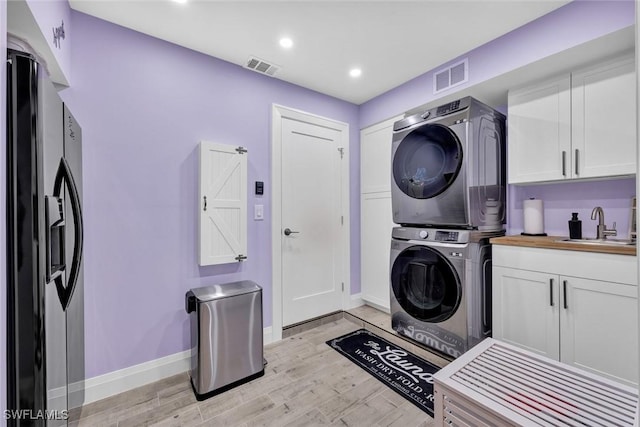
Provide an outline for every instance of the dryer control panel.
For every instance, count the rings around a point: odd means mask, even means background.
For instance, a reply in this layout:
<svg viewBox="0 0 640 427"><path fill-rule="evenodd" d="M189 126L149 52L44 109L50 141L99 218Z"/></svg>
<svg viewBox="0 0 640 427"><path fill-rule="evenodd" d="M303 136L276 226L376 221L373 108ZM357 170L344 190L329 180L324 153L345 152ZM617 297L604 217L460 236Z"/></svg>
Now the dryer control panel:
<svg viewBox="0 0 640 427"><path fill-rule="evenodd" d="M436 231L434 240L436 241L447 242L458 242L459 236L459 232L457 231L445 231L440 230Z"/></svg>
<svg viewBox="0 0 640 427"><path fill-rule="evenodd" d="M438 116L442 116L458 110L460 107L460 100L457 100L447 104L437 107L436 115Z"/></svg>
<svg viewBox="0 0 640 427"><path fill-rule="evenodd" d="M427 242L465 243L469 242L472 232L469 230L453 229L438 229L430 228L408 227L396 227L392 229L392 236L394 239L405 240L415 240Z"/></svg>

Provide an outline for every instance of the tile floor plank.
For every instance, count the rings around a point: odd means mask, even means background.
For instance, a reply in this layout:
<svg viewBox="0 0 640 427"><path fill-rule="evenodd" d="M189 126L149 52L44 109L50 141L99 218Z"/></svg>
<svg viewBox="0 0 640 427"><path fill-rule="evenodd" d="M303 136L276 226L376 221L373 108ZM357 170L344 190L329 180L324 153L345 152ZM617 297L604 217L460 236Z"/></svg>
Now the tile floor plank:
<svg viewBox="0 0 640 427"><path fill-rule="evenodd" d="M356 406L345 415L341 417L332 424L336 425L342 425L348 427L372 426L389 412L398 408L379 394L372 398Z"/></svg>
<svg viewBox="0 0 640 427"><path fill-rule="evenodd" d="M230 390L223 393L205 400L198 403L198 405L202 418L206 421L217 416L242 404L242 399L239 393L235 390Z"/></svg>
<svg viewBox="0 0 640 427"><path fill-rule="evenodd" d="M411 403L407 401L406 403L398 407L391 411L379 421L375 425L379 427L421 427L434 426L435 422L434 419Z"/></svg>
<svg viewBox="0 0 640 427"><path fill-rule="evenodd" d="M208 421L210 421L210 425L215 426L230 426L245 425L252 420L261 414L275 407L275 405L271 399L266 395L262 395L222 413Z"/></svg>
<svg viewBox="0 0 640 427"><path fill-rule="evenodd" d="M186 411L176 414L158 423L151 424L152 427L192 427L199 426L203 421L199 410L197 406L192 407Z"/></svg>
<svg viewBox="0 0 640 427"><path fill-rule="evenodd" d="M236 391L240 394L241 399L245 402L253 399L257 396L263 395L269 393L269 392L282 386L290 384L292 382L289 376L284 373L280 373L267 376L266 375L257 379L237 387Z"/></svg>
<svg viewBox="0 0 640 427"><path fill-rule="evenodd" d="M117 420L124 417L130 417L158 407L158 400L157 396L149 400L138 402L135 401L136 393L132 393L133 400L128 404L124 403L117 405L112 408L107 408L98 412L88 416L84 416L74 423L70 423L70 426L92 426L103 427L114 426L117 424Z"/></svg>
<svg viewBox="0 0 640 427"><path fill-rule="evenodd" d="M346 393L350 390L371 377L368 373L348 359L343 357L344 360L336 363L326 369L331 372L331 375L323 375L322 380L324 382L339 393Z"/></svg>
<svg viewBox="0 0 640 427"><path fill-rule="evenodd" d="M308 389L316 387L322 384L322 380L313 377L305 377L292 382L286 385L273 390L267 394L273 400L276 405L282 404L294 398L298 395L307 391Z"/></svg>
<svg viewBox="0 0 640 427"><path fill-rule="evenodd" d="M305 414L289 423L283 425L283 427L290 427L313 426L322 426L330 424L326 417L317 409L313 409Z"/></svg>
<svg viewBox="0 0 640 427"><path fill-rule="evenodd" d="M303 416L307 412L313 409L313 407L336 396L339 394L329 387L321 383L316 383L315 385L291 397L281 404L248 422L248 427L267 426L281 426Z"/></svg>
<svg viewBox="0 0 640 427"><path fill-rule="evenodd" d="M165 388L161 388L157 393L159 406L167 402L171 400L189 395L193 395L193 390L189 381L185 382L182 382Z"/></svg>
<svg viewBox="0 0 640 427"><path fill-rule="evenodd" d="M388 389L384 391L381 395L383 397L396 407L399 407L407 403L407 400L401 395L395 391L389 388Z"/></svg>
<svg viewBox="0 0 640 427"><path fill-rule="evenodd" d="M299 379L306 376L311 375L316 372L326 369L326 366L339 361L344 357L334 350L330 352L323 352L292 364L290 368L285 371L286 375L293 380Z"/></svg>
<svg viewBox="0 0 640 427"><path fill-rule="evenodd" d="M110 416L115 413L128 410L135 406L141 405L142 406L150 405L152 406L157 404L157 391L141 387L129 391L125 393L118 394L84 406L81 411L80 419L101 414L106 416Z"/></svg>
<svg viewBox="0 0 640 427"><path fill-rule="evenodd" d="M382 391L386 386L376 379L369 375L369 378L360 384L354 387L347 393L343 393L328 401L318 405L318 408L328 419L331 423L345 415L352 410L358 405L366 401Z"/></svg>
<svg viewBox="0 0 640 427"><path fill-rule="evenodd" d="M191 395L181 397L167 402L161 406L156 407L135 415L118 419L118 427L131 427L148 426L165 420L170 418L174 415L180 413L185 412L193 407L196 407L196 401L195 397L192 393Z"/></svg>
<svg viewBox="0 0 640 427"><path fill-rule="evenodd" d="M78 420L77 421L69 422L68 426L71 427L117 427L117 421L114 420L110 421L102 417L97 417L97 419L95 415L89 417Z"/></svg>

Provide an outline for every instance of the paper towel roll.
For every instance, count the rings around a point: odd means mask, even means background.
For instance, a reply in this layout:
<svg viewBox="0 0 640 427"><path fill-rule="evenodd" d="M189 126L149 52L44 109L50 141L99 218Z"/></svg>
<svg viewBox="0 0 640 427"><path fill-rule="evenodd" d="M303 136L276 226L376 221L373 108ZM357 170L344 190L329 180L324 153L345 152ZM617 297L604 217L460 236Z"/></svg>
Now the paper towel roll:
<svg viewBox="0 0 640 427"><path fill-rule="evenodd" d="M542 200L535 199L523 200L524 220L524 234L544 234L544 209Z"/></svg>

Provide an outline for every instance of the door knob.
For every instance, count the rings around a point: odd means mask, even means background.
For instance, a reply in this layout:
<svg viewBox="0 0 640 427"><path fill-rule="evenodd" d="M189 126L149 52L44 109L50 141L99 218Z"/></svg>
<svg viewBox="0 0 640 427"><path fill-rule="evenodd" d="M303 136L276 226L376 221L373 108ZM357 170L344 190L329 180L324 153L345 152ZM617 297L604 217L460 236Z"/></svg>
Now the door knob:
<svg viewBox="0 0 640 427"><path fill-rule="evenodd" d="M292 234L297 234L300 232L298 231L293 231L288 228L286 228L284 229L284 233L287 237L288 236Z"/></svg>

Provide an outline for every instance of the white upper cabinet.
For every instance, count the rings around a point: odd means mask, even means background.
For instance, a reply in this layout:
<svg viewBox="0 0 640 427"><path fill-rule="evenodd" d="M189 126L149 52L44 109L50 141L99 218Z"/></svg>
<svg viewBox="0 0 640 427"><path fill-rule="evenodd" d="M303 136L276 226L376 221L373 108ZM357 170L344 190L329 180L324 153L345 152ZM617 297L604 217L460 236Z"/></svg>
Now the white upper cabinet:
<svg viewBox="0 0 640 427"><path fill-rule="evenodd" d="M632 56L624 59L598 65L572 75L572 119L573 177L596 177L635 174L636 170L636 136L635 65Z"/></svg>
<svg viewBox="0 0 640 427"><path fill-rule="evenodd" d="M626 56L520 89L510 91L508 99L508 177L511 184L626 175L634 174L636 170L636 137L635 70L633 57Z"/></svg>
<svg viewBox="0 0 640 427"><path fill-rule="evenodd" d="M568 157L571 147L571 115L570 76L566 75L537 85L509 92L508 105L508 183L518 183L556 180L565 178L570 169L570 161Z"/></svg>
<svg viewBox="0 0 640 427"><path fill-rule="evenodd" d="M402 117L396 117L361 130L360 138L361 154L361 193L384 192L391 191L391 150L393 131L393 123Z"/></svg>
<svg viewBox="0 0 640 427"><path fill-rule="evenodd" d="M200 145L199 160L199 197L198 201L199 217L199 265L203 266L238 262L247 258L247 150L239 147L202 141Z"/></svg>

